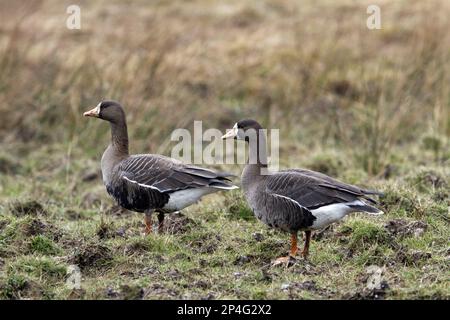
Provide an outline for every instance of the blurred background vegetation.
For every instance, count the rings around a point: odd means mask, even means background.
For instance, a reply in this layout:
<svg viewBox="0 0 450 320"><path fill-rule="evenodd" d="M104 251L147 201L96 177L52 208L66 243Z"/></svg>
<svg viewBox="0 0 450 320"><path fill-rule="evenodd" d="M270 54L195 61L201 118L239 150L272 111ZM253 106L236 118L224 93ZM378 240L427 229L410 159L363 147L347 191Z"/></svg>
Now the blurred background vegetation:
<svg viewBox="0 0 450 320"><path fill-rule="evenodd" d="M69 155L74 150L81 150L80 155L98 156L105 146L109 128L82 118L82 111L106 98L119 100L126 107L133 151L170 153L170 132L175 128L191 128L194 120L204 120L204 127L229 128L236 120L246 117L255 118L269 128L280 128L282 164L303 163L306 154L328 150L328 157L339 158L332 150L341 150L352 166L373 175L388 174L392 166L413 157L448 165L450 125L450 26L448 1L381 1L382 30L369 30L366 26L368 1L200 1L81 1L81 30L66 29L66 9L71 1L2 1L0 39L0 141L3 151L24 158L31 150L53 147Z"/></svg>

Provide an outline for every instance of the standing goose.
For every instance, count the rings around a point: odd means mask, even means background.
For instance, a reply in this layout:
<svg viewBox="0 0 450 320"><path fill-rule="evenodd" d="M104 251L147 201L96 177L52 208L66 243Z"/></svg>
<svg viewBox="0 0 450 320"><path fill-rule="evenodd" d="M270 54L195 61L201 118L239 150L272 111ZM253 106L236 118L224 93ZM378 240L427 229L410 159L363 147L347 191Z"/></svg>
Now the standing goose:
<svg viewBox="0 0 450 320"><path fill-rule="evenodd" d="M85 116L94 117L108 121L111 128L111 142L103 154L101 161L101 166L103 181L109 194L117 201L119 205L129 210L145 213L145 234L151 233L152 218L152 212L158 212L159 232L163 230L164 214L178 211L198 201L202 196L222 190L229 190L237 188L226 178L232 175L226 173L218 172L190 165L186 165L177 160L160 155L148 154L130 155L129 151L126 118L123 108L117 101L101 101L95 108L82 114Z"/></svg>
<svg viewBox="0 0 450 320"><path fill-rule="evenodd" d="M295 257L297 253L297 231L305 231L305 244L301 255L306 258L309 253L309 246L311 235L311 231L321 229L341 219L351 212L365 212L371 214L382 214L383 212L371 205L377 203L369 196L382 194L375 191L366 190L355 186L343 183L324 174L304 169L290 169L277 172L267 172L266 139L260 124L253 120L241 120L234 125L233 129L227 132L221 139L231 138L248 141L249 145L249 158L242 174L242 187L247 201L257 218L269 226L291 233L291 248L289 256L276 259L274 265L284 263L288 264L291 257Z"/></svg>

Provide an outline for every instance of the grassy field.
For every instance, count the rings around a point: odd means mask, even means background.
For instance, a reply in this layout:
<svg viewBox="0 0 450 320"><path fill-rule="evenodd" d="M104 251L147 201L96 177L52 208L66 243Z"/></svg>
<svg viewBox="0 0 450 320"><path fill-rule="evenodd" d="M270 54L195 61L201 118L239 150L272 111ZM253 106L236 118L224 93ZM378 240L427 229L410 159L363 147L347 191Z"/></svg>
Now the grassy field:
<svg viewBox="0 0 450 320"><path fill-rule="evenodd" d="M71 2L52 1L0 2L0 296L4 299L247 299L450 299L450 36L449 1L381 1L382 30L366 29L366 7L374 1L217 1L195 0L190 1L132 1L81 1L81 30L68 30L65 25L66 9ZM291 268L272 268L269 261L289 251L289 236L268 228L253 217L239 191L212 195L168 220L166 233L142 237L143 215L118 209L107 195L101 182L100 157L110 138L107 124L81 117L81 113L105 98L121 100L127 112L132 153L171 153L170 133L176 128L193 129L193 120L203 120L203 127L225 130L242 118L256 118L266 127L280 129L280 168L303 167L320 171L348 182L384 191L380 206L386 215L374 217L357 213L313 236L309 260L300 259ZM66 283L74 264L82 271L81 289L71 289ZM240 175L242 166L215 166Z"/></svg>

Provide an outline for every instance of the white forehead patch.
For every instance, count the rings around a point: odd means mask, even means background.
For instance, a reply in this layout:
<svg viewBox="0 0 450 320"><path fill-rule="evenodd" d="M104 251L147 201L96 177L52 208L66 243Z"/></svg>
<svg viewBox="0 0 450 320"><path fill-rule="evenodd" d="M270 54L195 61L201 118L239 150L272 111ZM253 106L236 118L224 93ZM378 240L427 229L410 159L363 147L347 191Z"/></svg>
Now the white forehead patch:
<svg viewBox="0 0 450 320"><path fill-rule="evenodd" d="M100 107L102 102L98 103L98 104L95 109L97 114L100 114Z"/></svg>

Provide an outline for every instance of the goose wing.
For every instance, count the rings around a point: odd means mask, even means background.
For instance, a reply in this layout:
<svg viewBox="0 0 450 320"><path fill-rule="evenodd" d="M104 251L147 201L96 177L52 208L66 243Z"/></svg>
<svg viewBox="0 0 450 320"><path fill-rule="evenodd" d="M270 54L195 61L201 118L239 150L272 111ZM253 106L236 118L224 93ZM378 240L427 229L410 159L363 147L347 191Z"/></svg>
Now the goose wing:
<svg viewBox="0 0 450 320"><path fill-rule="evenodd" d="M312 210L324 206L337 203L349 203L362 198L373 203L377 203L369 195L381 194L375 191L367 190L348 184L342 182L320 173L303 169L292 169L275 173L269 177L266 188L267 192L284 196L294 200L307 209Z"/></svg>
<svg viewBox="0 0 450 320"><path fill-rule="evenodd" d="M180 190L192 188L208 187L222 189L232 189L237 187L230 184L230 180L226 177L232 176L229 173L218 172L198 167L185 165L178 161L167 157L156 155L135 155L130 157L121 163L119 168L120 174L125 183L131 184L138 188L142 188L155 190L161 193L171 193Z"/></svg>

